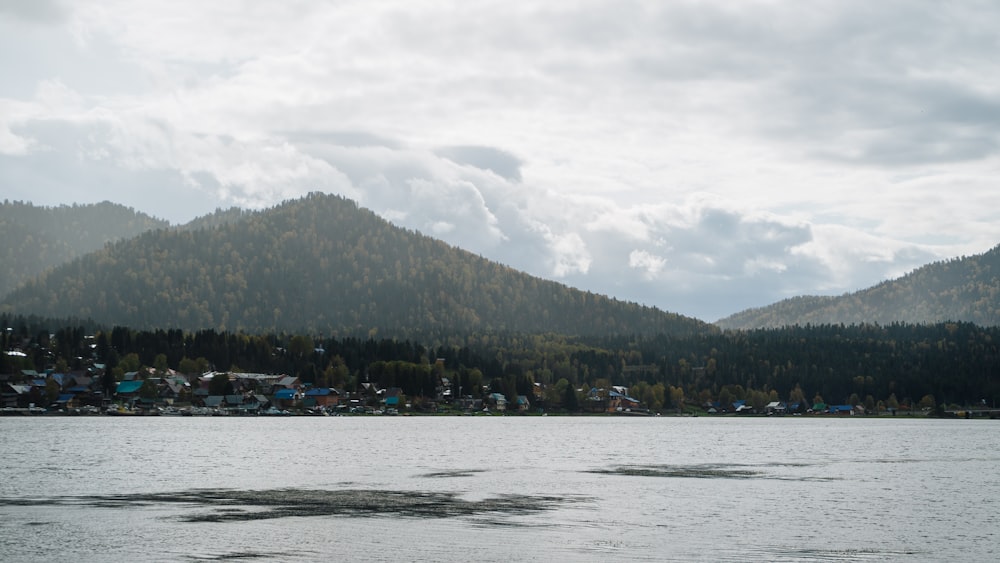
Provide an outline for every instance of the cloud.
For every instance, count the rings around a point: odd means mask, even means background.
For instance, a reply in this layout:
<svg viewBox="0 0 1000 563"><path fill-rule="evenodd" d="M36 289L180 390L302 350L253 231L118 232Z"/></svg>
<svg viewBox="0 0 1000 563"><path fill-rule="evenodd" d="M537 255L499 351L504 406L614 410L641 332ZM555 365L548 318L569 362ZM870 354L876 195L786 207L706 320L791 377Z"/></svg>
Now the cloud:
<svg viewBox="0 0 1000 563"><path fill-rule="evenodd" d="M436 154L449 159L459 164L471 165L481 169L490 171L506 179L514 181L521 181L520 169L521 163L520 159L505 151L491 147L477 146L455 146L437 149Z"/></svg>
<svg viewBox="0 0 1000 563"><path fill-rule="evenodd" d="M63 3L56 0L0 0L0 19L11 19L16 21L34 24L55 23L63 21L67 16Z"/></svg>
<svg viewBox="0 0 1000 563"><path fill-rule="evenodd" d="M113 0L100 3L0 4L0 65L9 71L0 87L0 180L6 193L61 203L87 198L119 200L178 222L232 204L260 208L316 190L343 194L399 224L526 271L604 293L710 319L799 293L840 292L863 287L932 259L985 250L1000 238L994 182L1000 170L1000 64L994 60L1000 8L979 4L889 1L605 2L534 4L437 2L321 3L174 2L149 4Z"/></svg>

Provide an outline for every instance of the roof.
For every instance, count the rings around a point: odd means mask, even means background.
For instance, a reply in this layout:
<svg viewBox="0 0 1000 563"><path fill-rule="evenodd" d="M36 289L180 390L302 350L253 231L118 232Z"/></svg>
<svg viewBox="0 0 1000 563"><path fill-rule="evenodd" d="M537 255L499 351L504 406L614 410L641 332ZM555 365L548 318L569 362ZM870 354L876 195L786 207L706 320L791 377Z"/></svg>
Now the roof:
<svg viewBox="0 0 1000 563"><path fill-rule="evenodd" d="M608 397L621 399L621 400L635 403L639 403L639 400L617 391L611 391Z"/></svg>
<svg viewBox="0 0 1000 563"><path fill-rule="evenodd" d="M295 395L295 389L279 389L275 394L275 399L293 399Z"/></svg>
<svg viewBox="0 0 1000 563"><path fill-rule="evenodd" d="M276 385L284 387L291 387L299 384L298 378L291 376L286 375L277 381Z"/></svg>
<svg viewBox="0 0 1000 563"><path fill-rule="evenodd" d="M124 394L135 393L141 388L145 381L139 380L133 380L131 381L125 381L119 382L115 393Z"/></svg>
<svg viewBox="0 0 1000 563"><path fill-rule="evenodd" d="M307 390L304 396L308 397L327 396L331 395L338 394L335 389L324 387L314 388Z"/></svg>
<svg viewBox="0 0 1000 563"><path fill-rule="evenodd" d="M89 376L81 375L73 375L69 381L71 381L77 386L89 386L93 384L93 378Z"/></svg>

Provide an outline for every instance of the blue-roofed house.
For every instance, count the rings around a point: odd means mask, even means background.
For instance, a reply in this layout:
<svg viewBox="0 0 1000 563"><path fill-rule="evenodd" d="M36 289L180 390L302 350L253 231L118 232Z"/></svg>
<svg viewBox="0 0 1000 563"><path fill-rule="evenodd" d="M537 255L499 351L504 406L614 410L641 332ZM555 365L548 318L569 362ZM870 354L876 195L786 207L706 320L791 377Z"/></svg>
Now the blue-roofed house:
<svg viewBox="0 0 1000 563"><path fill-rule="evenodd" d="M517 411L524 412L530 409L530 401L526 395L518 395L516 399Z"/></svg>
<svg viewBox="0 0 1000 563"><path fill-rule="evenodd" d="M297 399L297 393L296 389L287 388L283 389L278 389L274 395L274 402L278 408L285 409L294 407Z"/></svg>
<svg viewBox="0 0 1000 563"><path fill-rule="evenodd" d="M126 397L137 396L144 383L142 380L134 380L130 381L122 381L118 383L116 390L116 395L120 397Z"/></svg>
<svg viewBox="0 0 1000 563"><path fill-rule="evenodd" d="M397 387L392 387L385 389L383 402L387 408L398 408L400 405L400 400L403 394L401 389Z"/></svg>
<svg viewBox="0 0 1000 563"><path fill-rule="evenodd" d="M487 398L487 402L491 405L497 410L502 411L506 411L507 400L504 394L500 393L491 393Z"/></svg>
<svg viewBox="0 0 1000 563"><path fill-rule="evenodd" d="M320 407L335 406L339 403L340 394L336 389L327 387L310 388L304 395L304 407L312 407L316 406Z"/></svg>
<svg viewBox="0 0 1000 563"><path fill-rule="evenodd" d="M72 408L76 407L76 396L71 393L65 393L59 395L56 400L55 403L59 408L64 409Z"/></svg>

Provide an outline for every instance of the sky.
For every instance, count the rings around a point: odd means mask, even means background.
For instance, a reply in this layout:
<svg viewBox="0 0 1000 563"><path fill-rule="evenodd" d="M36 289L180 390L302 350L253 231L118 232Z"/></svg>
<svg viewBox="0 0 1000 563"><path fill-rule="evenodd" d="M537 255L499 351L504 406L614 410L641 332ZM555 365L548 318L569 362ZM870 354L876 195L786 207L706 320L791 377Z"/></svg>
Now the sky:
<svg viewBox="0 0 1000 563"><path fill-rule="evenodd" d="M288 1L0 0L0 198L47 205L112 201L178 224L231 205L259 210L316 191L343 195L393 222L535 275L591 291L710 321L797 295L839 295L900 276L928 262L984 252L1000 242L1000 3L989 1L852 0L628 1Z"/></svg>

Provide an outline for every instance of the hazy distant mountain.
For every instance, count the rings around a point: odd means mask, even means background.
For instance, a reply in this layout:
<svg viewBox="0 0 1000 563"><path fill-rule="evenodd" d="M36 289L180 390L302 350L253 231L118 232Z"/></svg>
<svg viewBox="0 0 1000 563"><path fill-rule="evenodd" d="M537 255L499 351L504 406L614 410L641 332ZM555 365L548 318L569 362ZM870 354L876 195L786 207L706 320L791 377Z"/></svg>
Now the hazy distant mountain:
<svg viewBox="0 0 1000 563"><path fill-rule="evenodd" d="M784 300L766 307L746 310L716 322L720 328L743 329L792 325L843 323L847 324L876 323L886 325L894 322L919 323L931 323L949 321L965 321L985 326L1000 326L1000 245L982 254L929 264L895 280L887 281L867 289L837 297L800 297Z"/></svg>
<svg viewBox="0 0 1000 563"><path fill-rule="evenodd" d="M384 335L466 333L475 331L556 332L566 334L687 334L715 329L698 320L600 296L536 278L411 231L398 228L352 202L335 196L315 194L261 212L218 212L236 219L201 229L168 229L147 232L130 240L119 242L51 271L8 295L0 305L2 311L57 317L73 316L138 328L222 329L236 331L309 331L330 334L367 334L373 329Z"/></svg>
<svg viewBox="0 0 1000 563"><path fill-rule="evenodd" d="M255 212L236 207L232 207L228 209L218 209L210 214L198 217L185 224L173 228L180 230L193 230L210 228L239 222L254 215Z"/></svg>
<svg viewBox="0 0 1000 563"><path fill-rule="evenodd" d="M35 206L29 203L4 201L0 205L0 276L0 296L5 295L23 282L36 276L47 269L68 262L77 257L101 248L108 242L133 237L148 230L168 227L170 223L149 216L124 206L107 202L95 204L52 207Z"/></svg>

